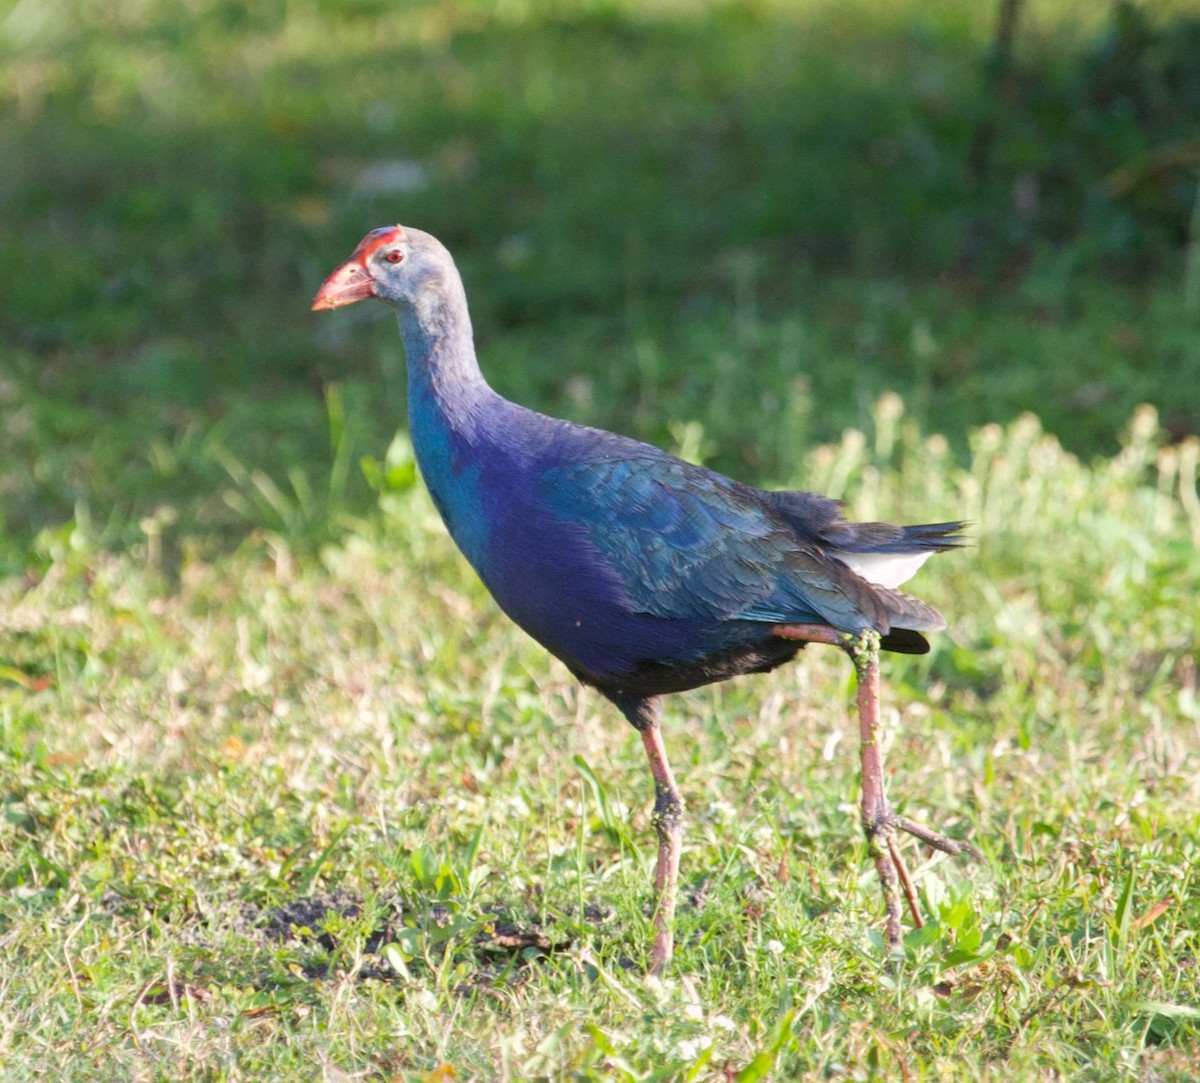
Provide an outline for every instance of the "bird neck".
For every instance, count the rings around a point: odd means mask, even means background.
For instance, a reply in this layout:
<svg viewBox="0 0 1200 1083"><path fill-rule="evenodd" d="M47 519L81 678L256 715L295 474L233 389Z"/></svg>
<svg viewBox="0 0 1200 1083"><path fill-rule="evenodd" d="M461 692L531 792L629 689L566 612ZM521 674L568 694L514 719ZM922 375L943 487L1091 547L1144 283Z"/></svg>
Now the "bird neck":
<svg viewBox="0 0 1200 1083"><path fill-rule="evenodd" d="M399 316L408 372L408 413L413 446L424 481L453 538L476 570L485 566L488 554L487 519L481 514L479 479L499 398L487 384L478 368L465 296L456 274L448 287L424 291L417 305L401 308Z"/></svg>
<svg viewBox="0 0 1200 1083"><path fill-rule="evenodd" d="M433 415L453 429L465 428L482 400L494 395L479 369L465 294L457 275L450 275L434 290L426 291L415 304L399 308L399 323L407 361L410 409Z"/></svg>

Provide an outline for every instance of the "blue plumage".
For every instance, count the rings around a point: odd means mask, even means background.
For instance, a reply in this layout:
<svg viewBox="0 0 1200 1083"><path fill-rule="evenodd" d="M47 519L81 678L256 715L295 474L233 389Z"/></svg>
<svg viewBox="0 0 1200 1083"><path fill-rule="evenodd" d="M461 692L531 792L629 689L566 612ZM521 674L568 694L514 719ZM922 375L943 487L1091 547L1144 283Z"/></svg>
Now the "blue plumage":
<svg viewBox="0 0 1200 1083"><path fill-rule="evenodd" d="M806 494L764 493L633 440L536 414L488 392L475 399L475 408L452 428L416 365L410 377L410 405L418 457L428 484L453 536L503 609L583 679L600 687L620 686L649 663L658 666L670 691L706 683L706 668L727 677L724 654L771 640L771 627L783 623L827 623L848 632L937 629L941 618L921 603L864 581L830 550L829 537L860 551L907 550L892 533L856 539L832 502ZM917 539L917 551L948 547L949 523L932 539ZM779 655L791 657L797 648L778 644ZM906 649L917 649L922 641L913 637ZM761 668L756 655L747 667Z"/></svg>
<svg viewBox="0 0 1200 1083"><path fill-rule="evenodd" d="M655 775L660 842L658 931L653 958L656 971L671 956L670 923L681 807L659 734L660 696L743 673L766 671L794 657L806 640L839 644L853 653L861 678L877 682L877 647L913 653L929 649L921 633L945 627L937 611L895 589L929 554L958 545L959 522L909 527L845 521L838 503L812 493L760 491L625 437L547 417L500 398L485 382L476 362L465 295L451 257L437 241L420 231L390 226L370 234L320 289L313 308L332 308L375 296L396 306L408 361L410 425L420 470L453 538L505 612L585 681L602 690L642 733ZM886 809L880 772L869 763L864 740L864 817L870 833L915 828ZM875 702L869 686L863 713L864 734L873 733ZM956 853L959 845L921 829L925 840ZM889 895L889 938L898 938L898 918ZM890 864L879 875L896 880Z"/></svg>

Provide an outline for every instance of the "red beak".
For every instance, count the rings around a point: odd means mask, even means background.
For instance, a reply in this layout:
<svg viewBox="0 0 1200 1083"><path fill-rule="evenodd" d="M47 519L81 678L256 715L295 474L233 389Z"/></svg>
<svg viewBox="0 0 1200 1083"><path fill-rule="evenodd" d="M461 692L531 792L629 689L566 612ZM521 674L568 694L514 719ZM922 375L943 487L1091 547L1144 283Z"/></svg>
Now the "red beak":
<svg viewBox="0 0 1200 1083"><path fill-rule="evenodd" d="M339 267L325 280L315 295L311 308L315 311L339 308L375 296L374 283L366 269L356 260L352 259Z"/></svg>

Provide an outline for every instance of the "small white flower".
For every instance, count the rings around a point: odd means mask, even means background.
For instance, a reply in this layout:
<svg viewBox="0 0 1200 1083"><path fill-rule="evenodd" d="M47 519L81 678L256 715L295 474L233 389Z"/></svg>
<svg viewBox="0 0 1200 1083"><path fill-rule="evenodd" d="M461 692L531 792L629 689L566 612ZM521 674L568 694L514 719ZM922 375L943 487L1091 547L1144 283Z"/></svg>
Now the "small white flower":
<svg viewBox="0 0 1200 1083"><path fill-rule="evenodd" d="M770 939L764 946L764 950L773 955L778 956L784 952L784 946L778 939Z"/></svg>
<svg viewBox="0 0 1200 1083"><path fill-rule="evenodd" d="M678 1042L676 1047L677 1055L684 1060L694 1060L711 1045L711 1038L706 1035L701 1035L693 1039L685 1039Z"/></svg>

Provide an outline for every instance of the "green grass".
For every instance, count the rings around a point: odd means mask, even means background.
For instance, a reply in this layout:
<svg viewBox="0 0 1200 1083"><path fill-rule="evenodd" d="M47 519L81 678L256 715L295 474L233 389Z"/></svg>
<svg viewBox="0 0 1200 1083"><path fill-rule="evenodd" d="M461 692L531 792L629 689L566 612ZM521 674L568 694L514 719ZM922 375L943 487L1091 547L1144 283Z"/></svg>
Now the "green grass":
<svg viewBox="0 0 1200 1083"><path fill-rule="evenodd" d="M892 796L910 814L970 836L985 854L975 865L913 857L935 923L909 938L906 961L890 974L879 938L880 904L856 821L857 765L848 666L835 652L812 649L799 666L672 700L666 728L688 807L677 965L663 983L644 979L652 848L649 778L635 733L497 614L452 547L398 449L385 509L306 560L276 536L211 560L183 551L170 571L143 546L105 553L79 525L56 541L37 584L11 578L2 587L0 718L5 786L0 1052L14 1079L50 1063L65 1077L232 1078L314 1074L419 1077L451 1065L458 1078L705 1078L775 1060L778 1077L1067 1078L1192 1078L1197 1068L1198 797L1195 595L1200 586L1195 444L1165 450L1153 416L1141 414L1117 459L1085 468L1030 419L977 433L969 466L954 467L941 438L919 439L885 402L873 438L817 449L797 481L846 492L860 515L961 508L976 519L980 548L939 559L920 590L953 615L928 658L888 660L885 720Z"/></svg>
<svg viewBox="0 0 1200 1083"><path fill-rule="evenodd" d="M1183 247L1161 216L1101 195L1104 171L1143 162L1130 131L1080 109L1105 12L1030 0L1019 56L1035 105L1001 125L994 176L978 189L962 179L967 144L991 105L982 74L991 7L950 3L422 4L163 5L122 7L17 5L0 24L0 276L0 1078L794 1079L1193 1079L1200 1075L1200 691L1198 681L1200 338L1182 299ZM650 777L635 732L501 617L451 545L419 482L403 431L403 364L393 321L363 308L319 319L306 311L314 287L369 227L400 218L443 235L463 264L487 373L514 399L651 440L749 479L844 496L857 516L916 521L969 517L978 547L937 558L913 586L951 619L929 656L886 660L884 733L892 800L909 815L974 841L984 858L968 865L908 850L933 921L888 968L877 886L856 819L858 775L850 666L818 647L785 670L671 699L666 736L687 805L677 964L661 983L645 979L653 842ZM1013 214L1012 189L1034 177L1053 186L1032 219ZM372 190L369 166L405 160L412 190Z"/></svg>

